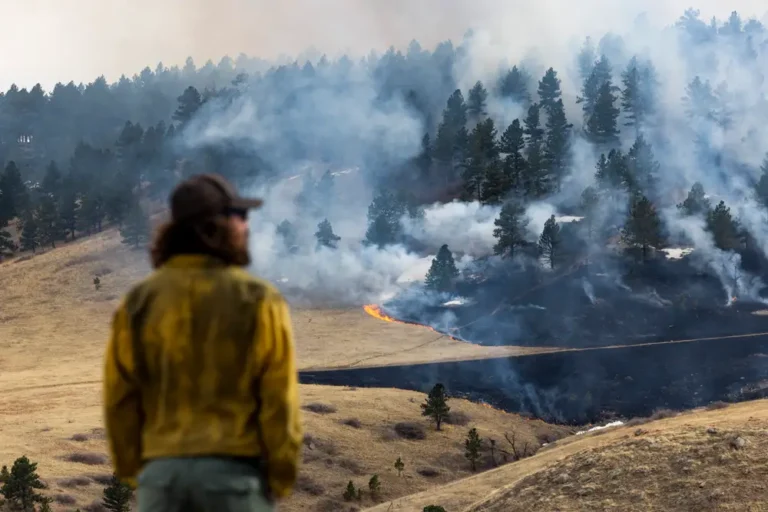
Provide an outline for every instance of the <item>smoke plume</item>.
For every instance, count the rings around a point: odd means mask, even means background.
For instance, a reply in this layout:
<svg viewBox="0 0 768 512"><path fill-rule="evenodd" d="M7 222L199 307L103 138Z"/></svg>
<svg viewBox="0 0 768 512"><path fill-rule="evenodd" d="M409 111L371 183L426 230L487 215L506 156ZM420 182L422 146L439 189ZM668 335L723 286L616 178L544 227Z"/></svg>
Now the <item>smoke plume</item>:
<svg viewBox="0 0 768 512"><path fill-rule="evenodd" d="M303 296L354 304L390 297L423 278L440 245L448 244L462 269L474 259L491 256L496 242L493 233L499 207L456 202L426 206L420 215L402 215L403 234L419 243L379 247L362 244L369 225L368 206L390 173L419 157L422 134L434 131L454 84L465 93L480 79L489 88L488 113L501 131L513 120L525 116L521 105L498 96L496 83L511 65L523 65L532 78L529 89L535 95L537 81L551 65L559 74L568 117L576 134L571 147L572 165L560 191L527 207L529 238L534 243L551 214L563 221L580 219L567 216L593 181L598 150L583 139L581 108L577 103L583 78L578 67L578 50L589 35L597 52L610 58L613 84L620 84L622 70L633 56L652 62L658 74L658 110L646 135L661 166L658 188L665 230L693 247L697 262L720 278L728 299L736 294L758 299L760 280L740 270L737 255L718 249L700 219L684 218L675 206L695 182L727 204L764 254L768 255L766 212L752 192L766 148L766 87L761 69L767 64L766 33L755 28L748 43L696 39L696 31L706 30L712 14L724 21L734 8L740 9L741 24L764 15L761 3L744 1L724 8L713 1L698 2L699 17L688 16L682 27L673 27L688 7L677 2L609 2L596 0L574 6L565 2L552 2L534 7L495 1L446 4L391 2L385 7L339 1L290 9L313 19L312 27L302 18L285 21L300 37L289 45L283 31L258 30L262 22L278 28L288 13L272 5L257 17L255 8L233 0L222 4L210 18L212 25L229 23L221 44L204 46L214 38L204 34L193 47L249 51L242 32L246 23L263 41L264 56L279 49L300 59L249 83L246 92L232 102L211 101L184 131L187 147L234 145L254 151L273 172L252 187L266 198L266 208L255 216L252 226L255 269ZM448 70L450 80L418 67L401 69L392 56L367 53L416 39L421 43L406 50L415 63L446 36L460 46ZM696 76L710 83L728 121L695 116L684 100L687 87ZM383 94L392 79L376 72L378 65L423 74L414 79L428 99L421 116L403 94ZM334 179L329 195L313 198L312 213L298 206L305 189L329 171ZM601 228L618 232L627 209L608 201L600 205ZM336 249L316 248L315 231L326 218L339 238ZM291 251L277 229L284 220L294 225L297 250ZM331 56L353 45L352 58L324 64L318 57L321 51ZM191 3L183 20L200 19L201 4ZM622 146L626 152L636 135L633 129L622 129ZM349 31L327 29L343 12ZM717 153L719 164L701 153ZM303 53L313 43L317 53Z"/></svg>

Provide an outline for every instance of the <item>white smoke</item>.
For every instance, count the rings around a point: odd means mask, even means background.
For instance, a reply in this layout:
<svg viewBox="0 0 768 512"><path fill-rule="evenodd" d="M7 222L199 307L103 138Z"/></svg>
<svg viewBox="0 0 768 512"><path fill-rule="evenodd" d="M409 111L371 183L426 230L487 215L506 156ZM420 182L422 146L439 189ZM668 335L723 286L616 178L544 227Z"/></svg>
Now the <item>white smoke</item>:
<svg viewBox="0 0 768 512"><path fill-rule="evenodd" d="M426 207L422 218L403 218L404 233L425 245L418 253L401 246L379 249L361 245L368 224L367 208L373 196L372 178L383 168L395 167L417 156L425 127L399 95L383 100L369 66L351 64L345 75L332 76L325 71L325 87L312 87L288 104L265 85L259 85L231 105L221 109L214 101L186 130L186 142L191 146L228 143L258 147L258 154L273 166L282 180L290 179L291 188L284 181L260 186L267 199L265 210L255 217L253 228L254 269L303 291L322 289L346 302L378 300L423 279L438 248L447 243L463 266L471 259L491 255L496 241L493 234L499 207L457 202ZM499 99L492 93L499 75L512 64L523 64L535 83L550 65L558 71L569 118L577 135L572 144L573 167L560 192L546 200L530 204L526 210L530 240L536 240L551 214L562 223L579 219L560 215L561 208L576 205L585 186L594 185L595 149L578 136L582 129L581 109L576 103L581 82L575 57L584 36L592 34L598 50L611 58L614 84L620 84L620 73L633 55L651 60L660 78L658 98L660 103L651 140L657 160L662 164L660 188L665 197L663 220L668 231L693 242L697 260L720 277L728 298L736 294L757 298L760 281L742 273L738 256L716 248L702 221L682 218L670 203L697 182L724 200L768 255L768 215L752 196L751 185L758 178L756 168L767 148L760 143L768 139L764 121L768 108L759 108L768 92L768 82L762 82L760 69L768 62L768 52L755 41L754 50L762 54L756 62L744 60L741 50L722 43L687 43L671 25L683 12L683 7L672 9L672 2L644 7L654 15L639 19L639 2L620 4L594 0L591 4L589 20L577 13L567 22L569 29L560 33L561 17L547 17L547 9L522 8L532 26L549 26L550 41L522 49L500 30L502 20L512 17L512 9L491 1L499 16L481 23L467 37L453 72L464 93L478 80L483 80L490 92L488 110L500 130L523 113L521 106ZM301 218L293 201L309 171L297 171L295 142L300 140L306 159L318 168L312 171L314 179L328 168L337 172L334 196L325 200L324 213L341 239L337 250L315 249L314 231L321 218ZM714 88L727 81L728 105L734 121L728 131L707 122L687 119L683 95L694 75L710 81ZM707 147L720 150L733 165L747 169L723 171L698 162L694 135L705 138ZM283 219L296 223L301 251L288 256L274 230ZM621 223L626 197L603 201L601 216L606 222ZM601 12L610 23L611 37L601 35L592 13ZM625 151L634 140L634 131L624 128L622 141ZM746 8L742 16L763 15L758 10ZM389 165L369 165L372 159Z"/></svg>

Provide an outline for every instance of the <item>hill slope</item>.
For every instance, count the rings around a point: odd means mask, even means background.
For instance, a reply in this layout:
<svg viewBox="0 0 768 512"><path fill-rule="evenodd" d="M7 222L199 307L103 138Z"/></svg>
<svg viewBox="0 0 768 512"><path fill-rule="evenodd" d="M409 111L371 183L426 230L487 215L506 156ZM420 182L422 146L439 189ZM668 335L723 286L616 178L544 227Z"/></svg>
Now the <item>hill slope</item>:
<svg viewBox="0 0 768 512"><path fill-rule="evenodd" d="M57 499L53 509L69 511L100 499L103 479L110 473L102 427L100 385L103 352L112 312L127 287L148 273L145 254L132 252L122 246L115 232L106 232L38 255L27 255L0 264L0 463L9 465L22 454L39 463L39 472L50 487L46 492ZM564 436L567 430L456 399L451 406L461 414L457 424L436 433L420 415L424 394L392 389L357 389L317 386L301 386L307 437L299 489L282 510L339 510L343 489L349 480L366 489L370 476L378 473L382 483L381 499L389 499L424 490L470 474L467 461L463 457L463 440L468 429L475 425L483 436L502 437L505 431L530 439ZM379 321L358 308L346 310L293 310L300 368L332 367L482 356L490 350L452 340L422 327ZM405 440L394 434L393 425L409 421L427 433L424 440ZM404 476L398 479L393 464L399 454L406 464ZM368 496L354 506L373 505ZM93 277L100 276L101 287L96 291ZM514 353L515 347L494 349Z"/></svg>
<svg viewBox="0 0 768 512"><path fill-rule="evenodd" d="M622 427L563 439L527 459L429 491L413 495L371 508L371 512L394 510L405 512L420 511L428 504L438 504L453 512L576 511L638 511L763 510L768 487L765 482L768 475L768 401L760 400L733 405L717 410L698 410L675 417L639 425Z"/></svg>

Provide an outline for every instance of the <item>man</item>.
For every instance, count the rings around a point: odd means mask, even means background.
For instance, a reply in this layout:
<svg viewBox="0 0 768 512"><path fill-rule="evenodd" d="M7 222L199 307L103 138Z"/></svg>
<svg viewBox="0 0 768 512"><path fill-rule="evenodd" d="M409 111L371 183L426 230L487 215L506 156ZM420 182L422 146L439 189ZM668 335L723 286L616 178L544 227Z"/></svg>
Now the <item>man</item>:
<svg viewBox="0 0 768 512"><path fill-rule="evenodd" d="M302 437L298 399L298 384L293 337L288 307L276 288L248 274L244 267L249 265L247 213L261 206L262 200L240 198L223 178L216 175L197 175L179 184L170 197L171 220L159 229L151 250L154 273L129 291L114 315L111 336L106 352L104 374L104 407L107 434L116 476L137 487L139 512L237 512L273 510L275 499L288 496L295 481Z"/></svg>

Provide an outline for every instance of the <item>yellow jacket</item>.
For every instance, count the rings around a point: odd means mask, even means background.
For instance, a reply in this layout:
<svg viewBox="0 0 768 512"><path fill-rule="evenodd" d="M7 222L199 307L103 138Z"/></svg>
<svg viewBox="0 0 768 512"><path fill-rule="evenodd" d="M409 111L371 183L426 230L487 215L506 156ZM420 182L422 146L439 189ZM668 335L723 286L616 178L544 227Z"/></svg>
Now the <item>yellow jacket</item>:
<svg viewBox="0 0 768 512"><path fill-rule="evenodd" d="M158 457L215 455L258 456L263 461L270 490L275 498L289 495L296 478L302 440L294 343L288 307L277 290L238 267L226 266L218 260L206 256L182 255L173 258L130 291L114 314L111 337L106 350L103 385L105 424L116 475L134 485L144 461Z"/></svg>

